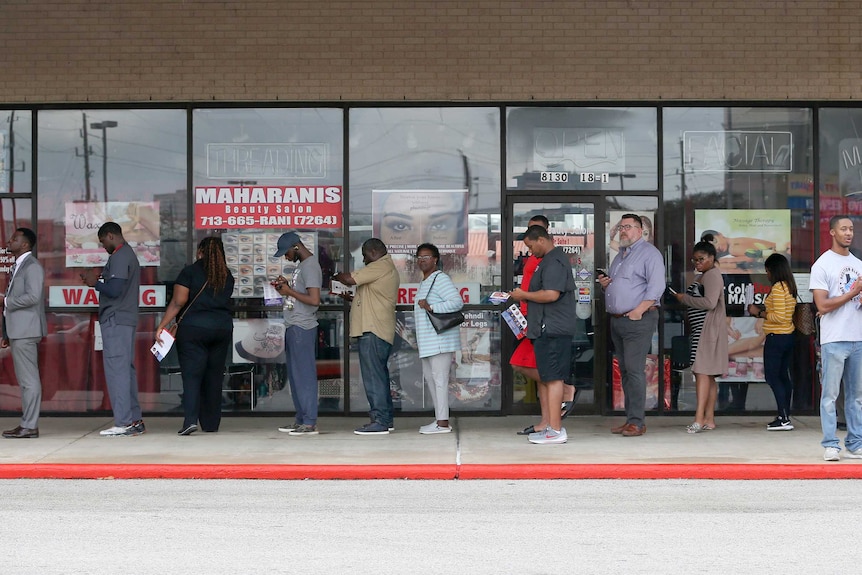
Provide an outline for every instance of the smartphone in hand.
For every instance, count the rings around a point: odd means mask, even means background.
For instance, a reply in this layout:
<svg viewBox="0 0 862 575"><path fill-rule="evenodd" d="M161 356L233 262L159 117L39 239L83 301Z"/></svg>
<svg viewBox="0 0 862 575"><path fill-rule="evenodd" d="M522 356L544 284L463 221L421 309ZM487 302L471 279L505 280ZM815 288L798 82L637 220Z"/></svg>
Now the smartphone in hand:
<svg viewBox="0 0 862 575"><path fill-rule="evenodd" d="M605 277L608 275L606 270L602 268L596 268L596 273L598 277Z"/></svg>

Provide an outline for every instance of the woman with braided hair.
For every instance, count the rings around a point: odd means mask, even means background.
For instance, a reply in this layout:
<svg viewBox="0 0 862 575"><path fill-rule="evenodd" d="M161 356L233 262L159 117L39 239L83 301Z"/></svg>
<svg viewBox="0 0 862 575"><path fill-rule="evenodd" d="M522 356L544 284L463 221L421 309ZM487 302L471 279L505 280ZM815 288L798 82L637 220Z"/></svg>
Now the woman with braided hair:
<svg viewBox="0 0 862 575"><path fill-rule="evenodd" d="M232 295L235 280L227 267L222 240L216 237L206 237L198 245L196 262L184 268L177 277L172 298L156 331L156 339L160 340L162 332L176 317L178 325L176 336L177 354L182 374L184 422L177 434L185 436L198 430L198 422L203 432L218 432L221 416L222 384L227 355L232 342Z"/></svg>

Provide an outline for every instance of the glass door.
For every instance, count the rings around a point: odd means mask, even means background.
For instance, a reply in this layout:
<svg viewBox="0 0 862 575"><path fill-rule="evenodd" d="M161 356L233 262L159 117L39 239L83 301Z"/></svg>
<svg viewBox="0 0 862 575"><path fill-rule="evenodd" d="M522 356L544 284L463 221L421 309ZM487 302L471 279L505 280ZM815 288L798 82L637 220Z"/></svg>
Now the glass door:
<svg viewBox="0 0 862 575"><path fill-rule="evenodd" d="M597 337L596 326L603 333L602 321L597 318L597 310L602 310L602 304L597 305L596 296L600 289L595 281L597 262L604 262L604 242L597 248L596 237L604 237L605 217L597 217L597 199L578 197L569 196L539 200L534 196L518 196L507 199L507 213L509 225L511 251L503 261L510 262L510 273L504 274L504 290L522 286L524 279L524 269L529 257L528 249L521 238L531 220L539 216L547 217L550 235L569 258L576 287L575 297L577 321L576 334L572 341L572 369L570 378L577 394L576 413L600 413L603 391L594 379L596 375L605 371L605 337ZM520 373L504 366L504 382L508 378L508 384L503 388L511 391L510 413L538 414L539 407L535 382L527 379ZM515 349L520 342L505 328L503 344L503 365L508 364Z"/></svg>

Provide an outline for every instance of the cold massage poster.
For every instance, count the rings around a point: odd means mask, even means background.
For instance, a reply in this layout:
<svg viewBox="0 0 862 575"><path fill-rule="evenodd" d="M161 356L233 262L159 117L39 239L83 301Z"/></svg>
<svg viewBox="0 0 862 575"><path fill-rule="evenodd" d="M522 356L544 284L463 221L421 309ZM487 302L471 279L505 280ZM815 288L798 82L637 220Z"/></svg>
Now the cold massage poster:
<svg viewBox="0 0 862 575"><path fill-rule="evenodd" d="M764 382L763 347L765 336L763 329L763 320L747 315L746 308L749 303L761 304L771 288L765 273L764 261L775 252L790 259L791 214L789 210L702 210L695 212L695 242L700 240L706 233L712 235L718 258L719 267L725 279L725 299L727 308L728 372L719 380L725 382Z"/></svg>
<svg viewBox="0 0 862 575"><path fill-rule="evenodd" d="M698 241L706 234L712 235L722 274L765 274L764 260L774 253L780 253L790 259L791 233L791 210L754 210L695 210L695 231L692 245Z"/></svg>

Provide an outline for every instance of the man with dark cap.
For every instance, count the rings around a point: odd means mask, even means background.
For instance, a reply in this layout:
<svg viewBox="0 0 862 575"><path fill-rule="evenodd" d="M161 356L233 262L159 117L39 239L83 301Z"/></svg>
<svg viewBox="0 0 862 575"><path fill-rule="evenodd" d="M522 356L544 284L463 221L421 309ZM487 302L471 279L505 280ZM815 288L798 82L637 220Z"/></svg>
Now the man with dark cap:
<svg viewBox="0 0 862 575"><path fill-rule="evenodd" d="M296 412L295 421L277 429L293 436L317 435L318 395L315 353L318 331L317 313L320 303L320 293L322 285L322 270L317 258L303 243L296 232L287 232L280 236L274 257L280 257L297 264L290 280L281 275L273 281L273 286L285 299L283 315L285 324L284 351L291 395Z"/></svg>

